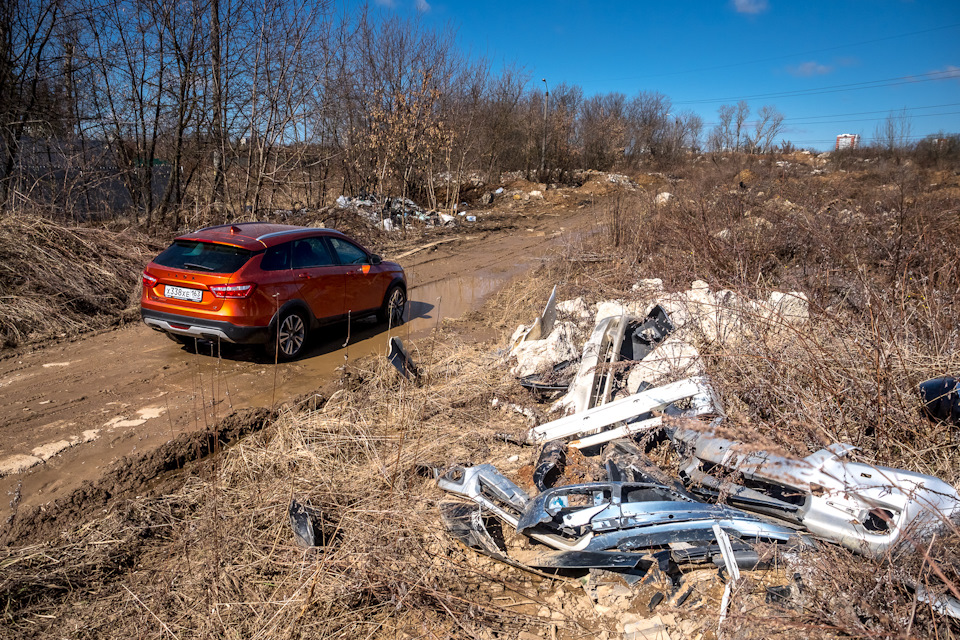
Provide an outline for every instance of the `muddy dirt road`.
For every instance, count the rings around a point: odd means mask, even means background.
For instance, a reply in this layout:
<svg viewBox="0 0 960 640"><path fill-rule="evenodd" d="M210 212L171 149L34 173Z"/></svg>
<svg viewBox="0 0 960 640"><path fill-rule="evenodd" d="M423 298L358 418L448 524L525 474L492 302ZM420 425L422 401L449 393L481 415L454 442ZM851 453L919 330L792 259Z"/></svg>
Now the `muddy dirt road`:
<svg viewBox="0 0 960 640"><path fill-rule="evenodd" d="M234 410L250 407L269 407L322 386L346 360L387 352L388 328L370 321L358 321L347 331L346 325L329 329L313 340L312 350L301 360L276 366L258 348L225 348L219 358L209 352L193 355L174 342L138 323L78 339L9 354L0 364L0 535L15 512L28 512L76 491L85 481L96 482L128 455L125 464L183 433L212 427ZM591 208L571 208L559 215L553 208L518 215L501 230L476 232L465 230L454 240L437 244L400 259L409 276L409 322L392 331L408 342L425 335L443 318L457 317L513 278L536 265L544 254L560 250L594 228L598 214Z"/></svg>

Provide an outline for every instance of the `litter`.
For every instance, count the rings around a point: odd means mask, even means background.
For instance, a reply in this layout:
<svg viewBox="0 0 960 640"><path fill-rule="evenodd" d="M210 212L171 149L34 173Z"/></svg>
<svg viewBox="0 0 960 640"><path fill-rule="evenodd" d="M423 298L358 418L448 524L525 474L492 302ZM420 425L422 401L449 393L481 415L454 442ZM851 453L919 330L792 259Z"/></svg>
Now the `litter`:
<svg viewBox="0 0 960 640"><path fill-rule="evenodd" d="M420 375L417 367L405 349L400 338L393 336L389 340L390 350L387 356L388 360L401 375L405 378L418 380Z"/></svg>
<svg viewBox="0 0 960 640"><path fill-rule="evenodd" d="M719 412L719 404L716 400L707 377L694 377L659 387L645 390L632 395L586 411L568 416L533 428L528 432L528 442L537 443L569 437L579 434L594 433L617 423L630 420L651 412L663 410L669 405L682 400L691 399L691 408L683 412L687 417ZM659 426L661 419L652 417L643 426L624 425L621 429L601 434L602 438L590 440L591 444L571 443L574 447L580 448L607 441L623 435L621 431L632 431L643 430Z"/></svg>
<svg viewBox="0 0 960 640"><path fill-rule="evenodd" d="M552 332L554 324L556 321L556 302L557 288L555 285L549 297L543 312L534 322L529 328L525 328L516 335L513 340L513 348L525 341L539 340L545 338Z"/></svg>
<svg viewBox="0 0 960 640"><path fill-rule="evenodd" d="M533 481L539 490L544 491L550 485L552 485L557 476L562 475L566 462L566 445L561 441L555 441L551 442L547 442L542 449L533 473Z"/></svg>
<svg viewBox="0 0 960 640"><path fill-rule="evenodd" d="M489 533L482 519L484 510L521 534L561 552L632 552L679 544L677 557L686 562L712 562L723 553L720 548L710 544L716 538L712 527L717 524L741 540L793 543L803 542L792 529L765 522L747 513L731 507L698 502L665 486L651 483L599 482L548 489L532 499L490 464L471 467L455 467L437 479L442 490L470 499L480 508L444 502L441 508L447 530L466 545L492 557L510 557ZM639 565L643 556L635 554L636 560L619 555L549 556L552 562L570 567ZM756 552L741 543L734 552L744 555L738 561L756 563ZM523 565L545 567L550 565L523 560ZM508 560L511 565L519 560L514 557Z"/></svg>
<svg viewBox="0 0 960 640"><path fill-rule="evenodd" d="M633 551L677 543L688 544L714 541L713 525L717 523L733 532L738 538L786 542L796 539L796 532L783 526L768 524L745 512L720 505L711 505L695 501L664 486L652 483L596 482L548 489L530 501L516 525L517 532L532 535L538 533L565 537L577 550L598 551L608 550ZM712 553L705 555L704 559L712 559Z"/></svg>
<svg viewBox="0 0 960 640"><path fill-rule="evenodd" d="M702 432L699 424L696 429L677 428L673 436L674 443L688 458L681 468L681 476L695 494L715 499L722 492L729 504L800 525L815 535L867 555L879 555L896 545L907 529L914 535L921 535L925 529L941 524L960 511L960 496L953 487L934 477L912 472L850 461L844 458L857 449L851 445L835 444L799 460L761 451L751 451L745 444ZM750 487L720 480L705 470L715 468L741 475Z"/></svg>
<svg viewBox="0 0 960 640"><path fill-rule="evenodd" d="M316 538L312 515L308 508L295 499L292 498L288 511L289 522L298 546L308 548L316 546Z"/></svg>
<svg viewBox="0 0 960 640"><path fill-rule="evenodd" d="M949 422L960 427L960 380L952 376L945 376L928 380L920 383L919 388L924 412L930 419L940 422Z"/></svg>
<svg viewBox="0 0 960 640"><path fill-rule="evenodd" d="M579 368L566 396L557 402L557 407L562 408L569 413L577 414L604 403L607 378L612 375L609 370L601 371L598 366L602 360L615 361L627 326L628 318L625 314L618 317L603 317L598 320L590 337L584 346Z"/></svg>
<svg viewBox="0 0 960 640"><path fill-rule="evenodd" d="M556 407L575 414L606 403L612 398L618 374L617 368L612 365L620 361L629 362L642 360L675 329L662 306L656 305L642 321L636 320L621 307L619 316L606 315L611 311L602 309L598 313L598 319L591 336L585 344L578 371L566 396L556 403Z"/></svg>

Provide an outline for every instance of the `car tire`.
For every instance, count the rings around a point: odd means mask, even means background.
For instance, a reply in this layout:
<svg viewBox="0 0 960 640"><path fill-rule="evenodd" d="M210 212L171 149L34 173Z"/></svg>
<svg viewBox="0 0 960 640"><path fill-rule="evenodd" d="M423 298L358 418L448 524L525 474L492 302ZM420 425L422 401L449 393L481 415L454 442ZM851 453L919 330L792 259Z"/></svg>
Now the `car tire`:
<svg viewBox="0 0 960 640"><path fill-rule="evenodd" d="M402 286L397 284L390 287L387 292L380 310L377 315L377 318L380 323L389 323L392 328L403 324L407 301L406 292Z"/></svg>
<svg viewBox="0 0 960 640"><path fill-rule="evenodd" d="M273 340L268 345L268 355L275 356L280 360L291 360L301 355L305 349L308 335L308 322L304 312L297 310L292 310L281 315L277 324Z"/></svg>

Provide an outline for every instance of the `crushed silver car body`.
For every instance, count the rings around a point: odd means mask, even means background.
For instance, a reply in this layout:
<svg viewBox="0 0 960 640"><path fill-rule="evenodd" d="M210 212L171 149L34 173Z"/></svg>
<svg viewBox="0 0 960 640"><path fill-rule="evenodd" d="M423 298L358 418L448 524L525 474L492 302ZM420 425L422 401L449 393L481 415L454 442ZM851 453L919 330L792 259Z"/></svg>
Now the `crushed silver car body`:
<svg viewBox="0 0 960 640"><path fill-rule="evenodd" d="M908 530L912 536L922 535L924 529L939 525L960 512L960 496L953 487L934 477L914 472L855 462L844 458L857 448L837 443L799 460L751 449L744 444L692 429L678 428L673 435L674 444L689 458L682 464L681 473L691 490L701 495L725 494L729 504L798 524L816 536L839 543L852 550L868 555L880 555L898 543ZM718 466L726 473L737 472L745 483L723 482L711 472Z"/></svg>
<svg viewBox="0 0 960 640"><path fill-rule="evenodd" d="M455 467L437 479L438 485L446 491L468 498L518 532L559 551L568 552L635 552L657 547L675 548L684 561L710 562L722 552L715 544L713 525L717 524L739 541L797 542L795 530L765 522L752 515L730 507L697 502L667 487L651 483L604 482L565 486L545 491L533 499L488 463L471 467ZM493 557L506 554L493 543L479 520L463 511L450 510L447 520L448 529L468 546ZM756 554L745 544L736 548L744 554L742 560L755 562ZM568 556L555 562L586 562L588 556ZM616 563L624 560L607 557L605 561Z"/></svg>
<svg viewBox="0 0 960 640"><path fill-rule="evenodd" d="M652 483L596 482L548 489L531 500L517 524L517 531L526 534L547 533L585 541L582 550L595 551L615 549L624 551L676 544L703 543L715 540L713 525L718 524L736 538L780 542L796 540L795 530L765 522L750 514L724 505L707 504L695 501L667 487Z"/></svg>

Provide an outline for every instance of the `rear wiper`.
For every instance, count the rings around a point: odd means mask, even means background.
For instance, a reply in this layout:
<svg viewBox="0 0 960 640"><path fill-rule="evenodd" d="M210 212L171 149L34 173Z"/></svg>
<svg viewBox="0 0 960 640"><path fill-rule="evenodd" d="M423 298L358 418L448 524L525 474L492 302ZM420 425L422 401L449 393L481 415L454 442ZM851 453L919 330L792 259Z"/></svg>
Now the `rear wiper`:
<svg viewBox="0 0 960 640"><path fill-rule="evenodd" d="M208 271L214 271L214 268L209 266L193 263L184 263L183 266L185 267Z"/></svg>

